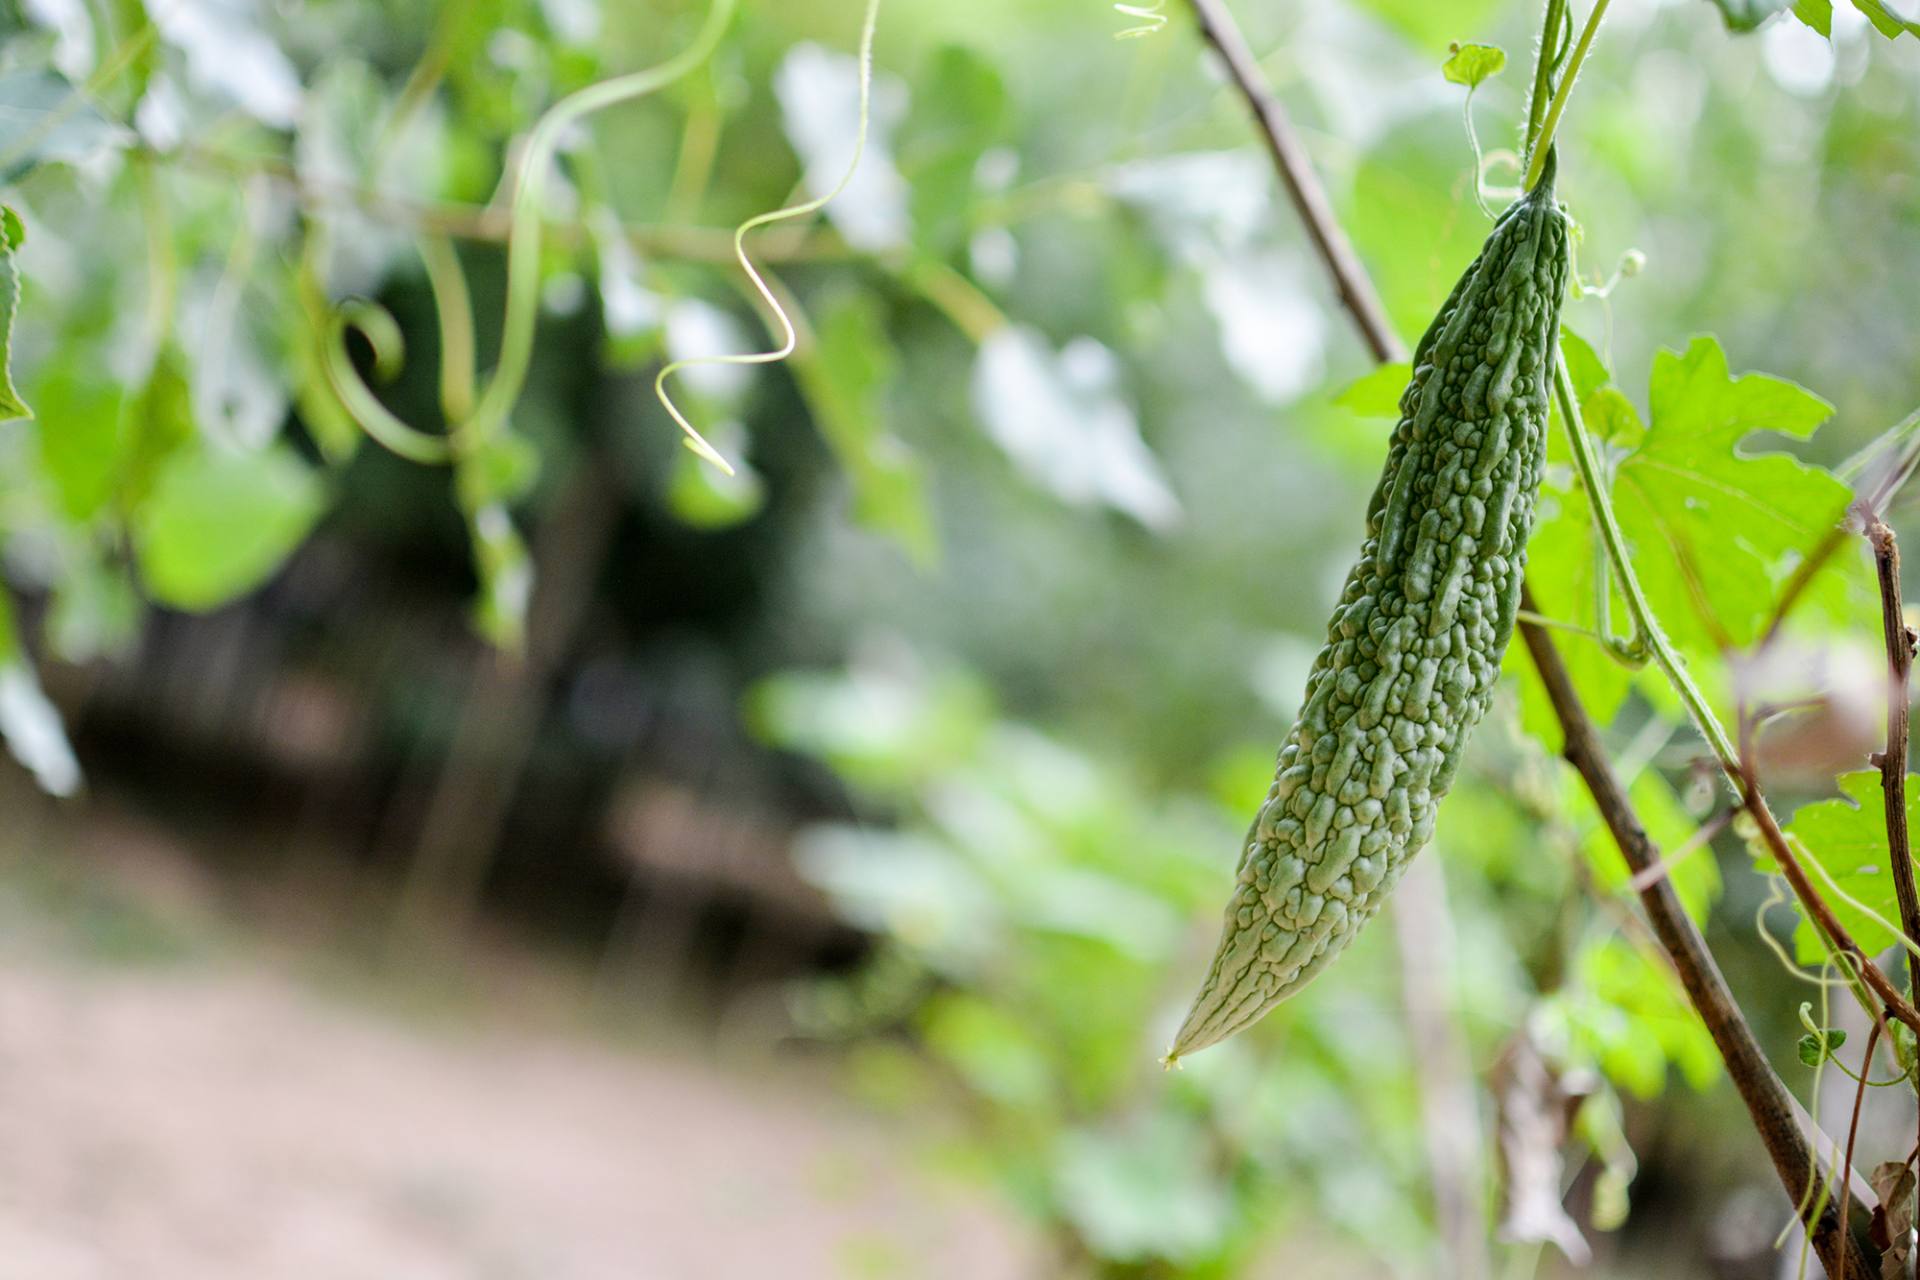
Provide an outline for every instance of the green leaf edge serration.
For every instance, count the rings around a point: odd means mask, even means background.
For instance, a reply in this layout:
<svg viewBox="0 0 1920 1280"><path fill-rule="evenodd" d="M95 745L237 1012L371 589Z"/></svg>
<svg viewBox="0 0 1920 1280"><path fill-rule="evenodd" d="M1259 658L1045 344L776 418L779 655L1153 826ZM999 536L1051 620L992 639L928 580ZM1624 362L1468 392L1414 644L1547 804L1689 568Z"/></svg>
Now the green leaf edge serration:
<svg viewBox="0 0 1920 1280"><path fill-rule="evenodd" d="M1556 163L1550 153L1538 185L1503 214L1419 343L1380 481L1367 508L1366 537L1309 676L1301 712L1279 753L1275 779L1246 837L1220 941L1207 976L1168 1052L1169 1062L1242 1031L1321 972L1376 912L1413 856L1426 844L1471 732L1487 708L1515 622L1546 441L1550 379L1567 265L1566 223L1552 195Z"/></svg>

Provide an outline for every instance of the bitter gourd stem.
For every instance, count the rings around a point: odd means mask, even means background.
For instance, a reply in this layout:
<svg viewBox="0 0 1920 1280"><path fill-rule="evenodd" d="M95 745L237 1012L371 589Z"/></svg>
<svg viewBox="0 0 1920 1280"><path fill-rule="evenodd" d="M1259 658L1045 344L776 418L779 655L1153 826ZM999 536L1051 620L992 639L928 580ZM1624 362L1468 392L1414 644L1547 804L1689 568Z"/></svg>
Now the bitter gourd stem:
<svg viewBox="0 0 1920 1280"><path fill-rule="evenodd" d="M1553 90L1551 78L1553 59L1551 49L1566 15L1568 0L1546 0L1540 44L1535 64L1533 88L1529 98L1528 117L1523 139L1522 156L1531 157Z"/></svg>
<svg viewBox="0 0 1920 1280"><path fill-rule="evenodd" d="M1534 144L1523 187L1530 190L1538 181L1560 119L1582 64L1611 0L1595 0L1594 6L1572 52Z"/></svg>
<svg viewBox="0 0 1920 1280"><path fill-rule="evenodd" d="M1578 473L1604 547L1638 637L1669 680L1694 723L1705 738L1738 794L1741 769L1738 752L1659 624L1639 582L1574 395L1565 359L1555 361L1555 392Z"/></svg>

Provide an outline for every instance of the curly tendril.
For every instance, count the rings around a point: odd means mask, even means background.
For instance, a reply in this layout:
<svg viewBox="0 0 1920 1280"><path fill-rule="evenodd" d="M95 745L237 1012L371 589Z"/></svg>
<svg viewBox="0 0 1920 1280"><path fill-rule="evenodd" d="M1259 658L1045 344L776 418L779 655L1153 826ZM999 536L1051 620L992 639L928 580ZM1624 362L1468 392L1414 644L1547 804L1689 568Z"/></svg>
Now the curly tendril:
<svg viewBox="0 0 1920 1280"><path fill-rule="evenodd" d="M1115 33L1115 39L1136 39L1159 33L1168 24L1168 18L1164 11L1165 0L1156 0L1149 4L1115 3L1112 8L1123 16L1137 20L1135 25Z"/></svg>
<svg viewBox="0 0 1920 1280"><path fill-rule="evenodd" d="M834 187L820 196L750 218L737 227L733 238L735 256L753 289L772 318L782 342L770 351L714 356L692 356L674 360L661 369L655 379L655 392L661 403L685 435L684 444L698 456L732 476L734 469L691 423L667 391L666 382L672 374L693 366L751 366L778 363L790 357L797 347L797 333L791 318L746 251L745 237L755 229L817 213L848 187L864 153L869 134L873 42L880 0L867 0L859 38L858 63L858 119L852 157Z"/></svg>
<svg viewBox="0 0 1920 1280"><path fill-rule="evenodd" d="M427 464L444 464L503 428L527 381L538 311L542 209L553 159L565 130L593 113L649 95L685 77L710 58L737 6L737 0L714 0L700 31L686 49L656 66L591 85L564 98L541 116L529 135L520 163L510 177L513 193L507 248L507 285L500 352L493 373L474 402L471 414L451 422L445 436L407 425L383 406L355 369L344 343L349 328L360 333L374 346L377 374L394 371L402 355L398 326L384 309L367 300L349 300L336 311L325 353L326 377L348 412L370 437L399 455ZM472 397L453 394L442 398L455 404Z"/></svg>

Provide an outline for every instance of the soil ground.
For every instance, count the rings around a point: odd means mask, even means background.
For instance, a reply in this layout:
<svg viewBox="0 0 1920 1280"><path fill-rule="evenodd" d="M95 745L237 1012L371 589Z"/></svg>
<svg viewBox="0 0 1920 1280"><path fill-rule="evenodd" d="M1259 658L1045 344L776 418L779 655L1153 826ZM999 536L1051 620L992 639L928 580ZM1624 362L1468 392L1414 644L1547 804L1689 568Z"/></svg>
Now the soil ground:
<svg viewBox="0 0 1920 1280"><path fill-rule="evenodd" d="M65 851L15 850L0 877L0 1280L385 1280L731 1280L736 1277L1001 1277L1033 1274L1023 1235L983 1195L935 1176L919 1156L925 1143L846 1100L831 1063L764 1052L716 1054L682 1031L599 1033L543 993L582 987L581 975L546 972L524 958L494 958L485 996L431 1004L358 980L342 981L325 957L234 928L217 891L149 829L88 816L34 824L37 843L56 830Z"/></svg>

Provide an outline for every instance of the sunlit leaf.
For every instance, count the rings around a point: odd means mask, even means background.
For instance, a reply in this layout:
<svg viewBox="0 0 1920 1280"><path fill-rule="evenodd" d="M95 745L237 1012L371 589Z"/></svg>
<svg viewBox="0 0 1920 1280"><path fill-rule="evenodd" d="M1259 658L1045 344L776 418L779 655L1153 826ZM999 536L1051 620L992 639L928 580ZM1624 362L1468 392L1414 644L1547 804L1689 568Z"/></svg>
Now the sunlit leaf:
<svg viewBox="0 0 1920 1280"><path fill-rule="evenodd" d="M1538 609L1555 621L1598 632L1596 577L1601 571L1601 546L1585 495L1571 475L1563 472L1557 481L1551 480L1539 499L1539 515L1528 549L1528 578ZM1590 715L1600 724L1610 723L1634 685L1635 673L1617 660L1596 637L1555 629L1552 638ZM1523 722L1527 731L1556 749L1560 740L1559 725L1523 644L1517 637L1507 653L1505 670L1520 682ZM1629 619L1615 589L1611 620L1614 635L1624 636Z"/></svg>
<svg viewBox="0 0 1920 1280"><path fill-rule="evenodd" d="M1629 799L1653 842L1670 861L1665 872L1688 914L1703 925L1722 884L1711 846L1699 847L1693 845L1699 822L1689 814L1664 777L1654 770L1645 770L1630 782ZM1606 828L1595 817L1584 847L1597 884L1607 889L1624 893L1631 874Z"/></svg>
<svg viewBox="0 0 1920 1280"><path fill-rule="evenodd" d="M1581 405L1582 416L1587 430L1600 441L1625 449L1632 449L1644 438L1645 428L1635 407L1618 388L1607 386L1594 391Z"/></svg>
<svg viewBox="0 0 1920 1280"><path fill-rule="evenodd" d="M950 992L931 1001L919 1017L928 1048L961 1073L971 1088L1005 1105L1024 1109L1045 1107L1054 1084L1046 1053L1032 1032L1013 1012L977 996Z"/></svg>
<svg viewBox="0 0 1920 1280"><path fill-rule="evenodd" d="M1720 1060L1711 1038L1693 1010L1672 968L1656 953L1615 933L1594 937L1583 945L1574 963L1575 979L1547 1002L1554 1038L1564 1039L1570 1051L1597 1065L1614 1083L1640 1099L1654 1097L1663 1089L1669 1068L1676 1068L1694 1089L1706 1089L1720 1076Z"/></svg>
<svg viewBox="0 0 1920 1280"><path fill-rule="evenodd" d="M1430 0L1362 0L1362 8L1372 11L1422 47L1436 50L1444 49L1452 36L1463 30L1479 29L1499 9L1494 0L1467 0L1447 5L1436 5Z"/></svg>

